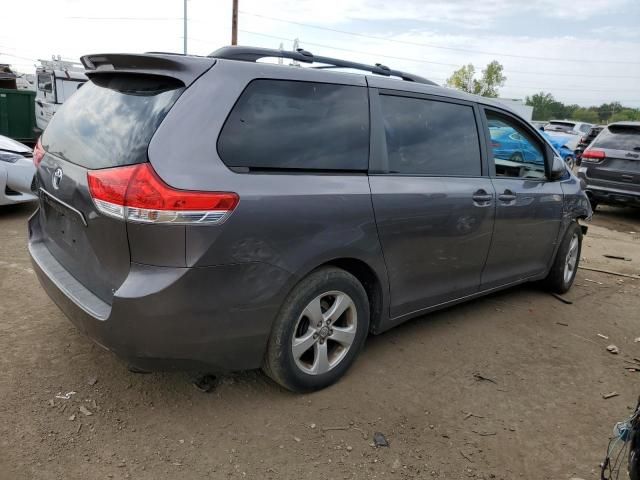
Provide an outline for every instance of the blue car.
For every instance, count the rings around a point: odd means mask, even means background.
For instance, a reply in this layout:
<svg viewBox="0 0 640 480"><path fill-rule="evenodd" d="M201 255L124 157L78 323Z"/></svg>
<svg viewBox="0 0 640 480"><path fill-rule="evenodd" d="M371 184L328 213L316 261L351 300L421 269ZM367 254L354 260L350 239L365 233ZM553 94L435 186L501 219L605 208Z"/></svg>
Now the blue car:
<svg viewBox="0 0 640 480"><path fill-rule="evenodd" d="M537 149L533 147L528 140L510 127L498 126L489 126L492 143L493 153L495 158L517 162L531 163L543 165L544 161ZM574 152L569 148L566 145L570 138L565 136L557 135L551 135L546 132L540 132L552 145L570 167L573 167L575 160Z"/></svg>
<svg viewBox="0 0 640 480"><path fill-rule="evenodd" d="M561 156L570 168L573 168L575 161L575 155L573 151L566 145L572 138L562 135L552 135L546 132L542 131L542 135L548 140Z"/></svg>
<svg viewBox="0 0 640 480"><path fill-rule="evenodd" d="M512 128L500 126L493 127L489 127L492 144L493 156L498 159L507 160L520 163L531 163L544 165L544 159L540 151L536 148L524 137Z"/></svg>

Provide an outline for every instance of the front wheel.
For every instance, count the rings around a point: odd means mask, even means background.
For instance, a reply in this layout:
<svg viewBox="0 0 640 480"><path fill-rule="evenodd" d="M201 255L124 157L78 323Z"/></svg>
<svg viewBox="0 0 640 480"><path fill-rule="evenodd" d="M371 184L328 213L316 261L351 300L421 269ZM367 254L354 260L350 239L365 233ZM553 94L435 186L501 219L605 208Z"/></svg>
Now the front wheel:
<svg viewBox="0 0 640 480"><path fill-rule="evenodd" d="M582 230L577 222L573 222L567 229L566 233L558 250L554 262L550 271L544 282L549 289L554 292L559 294L566 293L571 287L575 278L579 264L580 258L582 239Z"/></svg>
<svg viewBox="0 0 640 480"><path fill-rule="evenodd" d="M328 267L313 272L299 283L287 297L274 323L269 342L263 370L274 380L289 390L302 392L322 389L337 381L352 364L365 341L369 327L369 305L367 295L361 283L351 274L338 268Z"/></svg>
<svg viewBox="0 0 640 480"><path fill-rule="evenodd" d="M574 157L572 156L567 156L565 160L566 163L569 169L572 171L576 164L576 161Z"/></svg>

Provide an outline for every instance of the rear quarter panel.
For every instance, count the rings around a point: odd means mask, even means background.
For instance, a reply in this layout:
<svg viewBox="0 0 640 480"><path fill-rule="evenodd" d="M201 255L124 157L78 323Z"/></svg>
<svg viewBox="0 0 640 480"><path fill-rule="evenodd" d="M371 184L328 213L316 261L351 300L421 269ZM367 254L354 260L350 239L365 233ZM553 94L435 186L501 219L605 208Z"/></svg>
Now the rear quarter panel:
<svg viewBox="0 0 640 480"><path fill-rule="evenodd" d="M230 191L239 193L240 201L235 211L221 226L186 226L186 265L194 267L253 262L262 262L276 266L290 273L289 279L272 279L282 283L282 290L287 291L309 272L318 266L339 258L354 258L367 263L379 278L383 292L388 292L385 266L377 234L370 194L369 181L366 174L336 174L236 173L227 168L218 156L217 147L218 135L232 107L248 83L255 78L319 81L367 87L363 76L324 72L271 65L220 60L181 96L155 134L149 147L149 158L158 174L171 186L187 190Z"/></svg>

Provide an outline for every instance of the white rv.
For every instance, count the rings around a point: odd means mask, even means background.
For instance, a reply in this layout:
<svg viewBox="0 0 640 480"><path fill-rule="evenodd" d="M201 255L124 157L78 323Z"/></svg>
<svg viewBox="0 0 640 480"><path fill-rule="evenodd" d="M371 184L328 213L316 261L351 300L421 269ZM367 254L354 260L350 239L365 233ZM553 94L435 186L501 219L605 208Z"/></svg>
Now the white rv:
<svg viewBox="0 0 640 480"><path fill-rule="evenodd" d="M40 64L36 70L36 87L35 110L36 125L40 130L44 130L60 105L62 104L88 80L84 73L84 69L81 64L62 60L58 57L51 60L39 60Z"/></svg>

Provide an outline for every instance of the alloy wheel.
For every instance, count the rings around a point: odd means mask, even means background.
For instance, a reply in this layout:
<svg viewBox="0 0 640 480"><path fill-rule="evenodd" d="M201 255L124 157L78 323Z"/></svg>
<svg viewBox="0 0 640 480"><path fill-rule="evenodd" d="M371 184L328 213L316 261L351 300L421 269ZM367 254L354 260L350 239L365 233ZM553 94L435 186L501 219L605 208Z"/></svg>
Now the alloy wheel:
<svg viewBox="0 0 640 480"><path fill-rule="evenodd" d="M578 260L578 255L579 239L577 234L574 234L571 239L568 251L566 256L564 272L564 282L566 283L570 282L577 266Z"/></svg>
<svg viewBox="0 0 640 480"><path fill-rule="evenodd" d="M355 340L357 328L357 312L355 304L349 295L340 291L329 291L314 298L305 308L296 323L295 329L291 344L293 357L298 368L309 375L319 375L327 372L336 367L345 357L351 348Z"/></svg>

